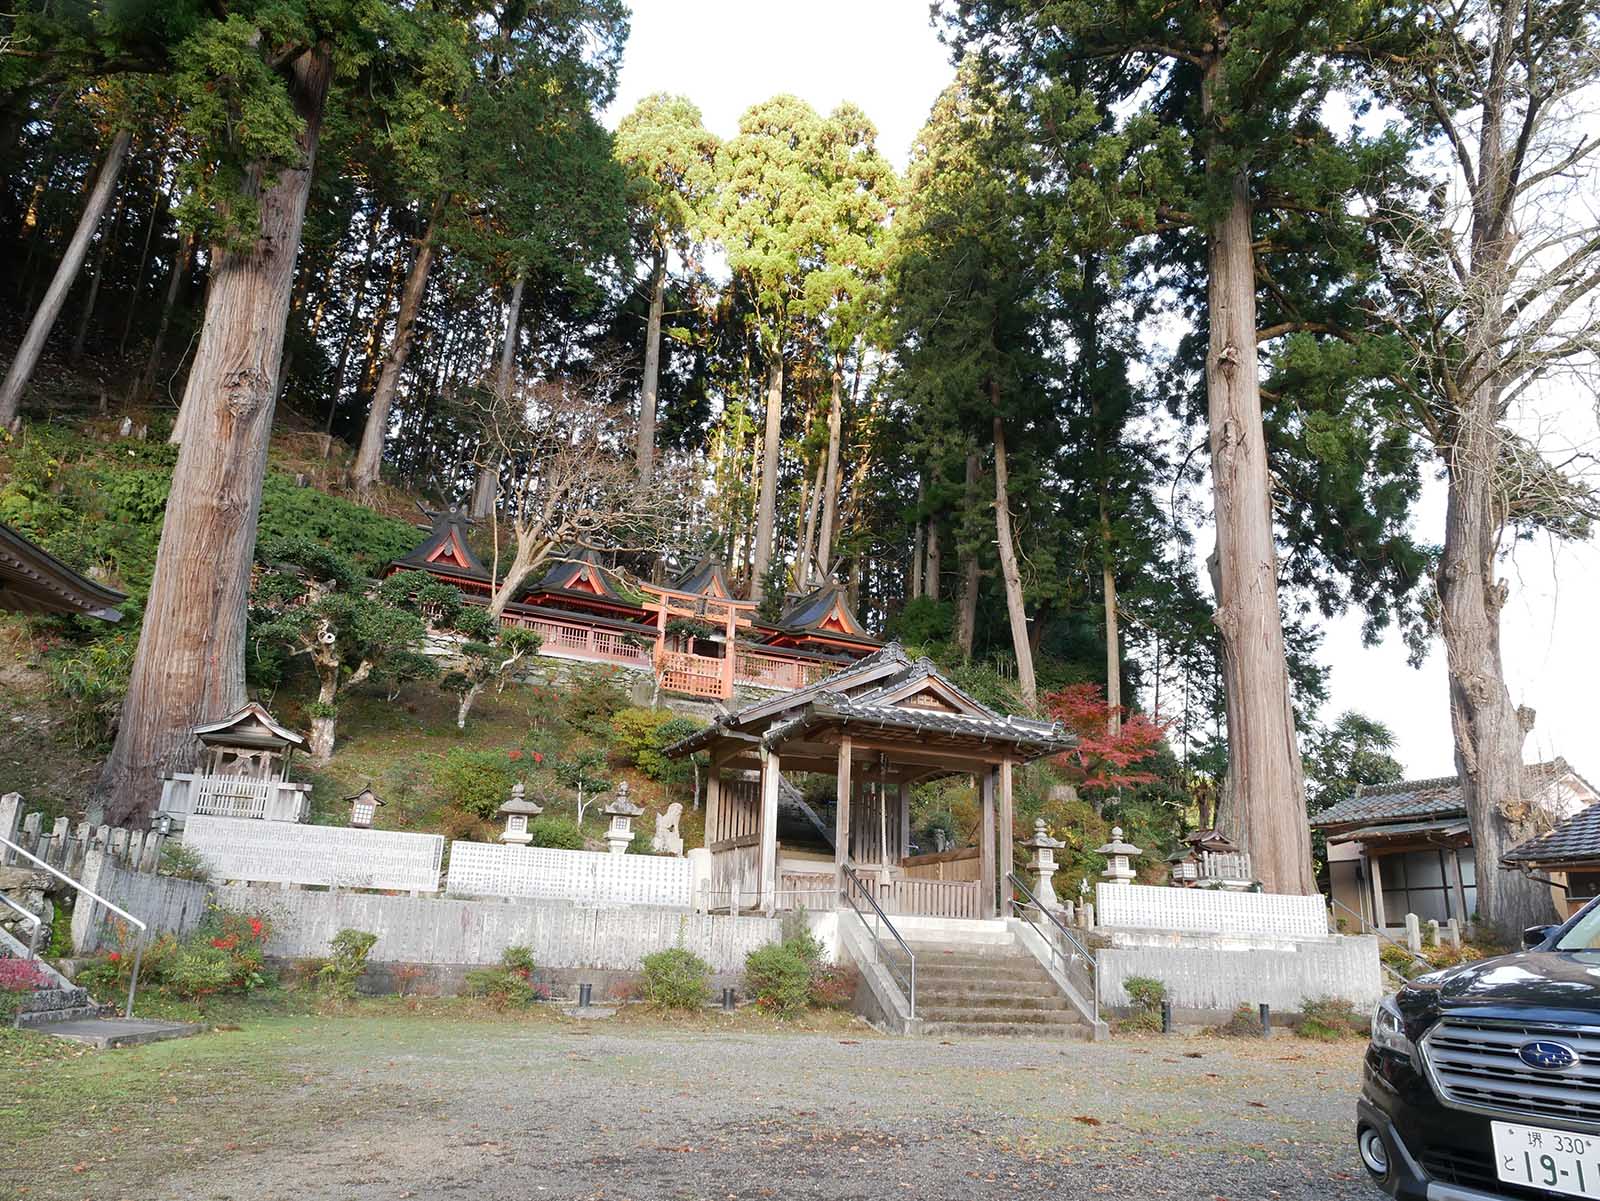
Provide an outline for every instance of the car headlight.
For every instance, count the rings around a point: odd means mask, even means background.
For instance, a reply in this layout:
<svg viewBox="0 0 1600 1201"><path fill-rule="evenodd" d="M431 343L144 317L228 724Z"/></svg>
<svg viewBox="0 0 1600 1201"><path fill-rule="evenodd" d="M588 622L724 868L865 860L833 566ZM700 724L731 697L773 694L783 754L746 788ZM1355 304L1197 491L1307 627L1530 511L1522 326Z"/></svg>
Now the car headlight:
<svg viewBox="0 0 1600 1201"><path fill-rule="evenodd" d="M1371 1024L1371 1041L1376 1047L1410 1057L1414 1052L1413 1044L1405 1033L1403 1018L1393 995L1383 998L1374 1009Z"/></svg>

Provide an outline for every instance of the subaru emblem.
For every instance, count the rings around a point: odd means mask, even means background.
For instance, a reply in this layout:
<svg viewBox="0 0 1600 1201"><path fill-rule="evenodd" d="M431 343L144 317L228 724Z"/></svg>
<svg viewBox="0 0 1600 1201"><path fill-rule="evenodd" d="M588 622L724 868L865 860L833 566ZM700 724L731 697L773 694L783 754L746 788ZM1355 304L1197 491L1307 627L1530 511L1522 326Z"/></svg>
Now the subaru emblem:
<svg viewBox="0 0 1600 1201"><path fill-rule="evenodd" d="M1578 1055L1572 1048L1562 1043L1548 1040L1540 1040L1523 1044L1516 1053L1523 1063L1533 1068L1543 1071L1562 1071L1572 1067L1578 1063Z"/></svg>

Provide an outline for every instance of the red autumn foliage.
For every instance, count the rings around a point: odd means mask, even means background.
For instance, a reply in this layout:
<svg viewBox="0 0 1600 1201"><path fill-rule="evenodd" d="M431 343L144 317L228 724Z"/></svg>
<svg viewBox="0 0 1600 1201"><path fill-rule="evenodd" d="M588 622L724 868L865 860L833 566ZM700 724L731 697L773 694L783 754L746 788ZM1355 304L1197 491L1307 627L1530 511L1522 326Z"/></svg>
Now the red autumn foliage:
<svg viewBox="0 0 1600 1201"><path fill-rule="evenodd" d="M1042 698L1047 714L1062 722L1077 738L1077 745L1053 760L1079 791L1104 793L1155 781L1155 774L1139 768L1157 754L1165 737L1165 728L1142 714L1121 710L1121 728L1115 735L1110 732L1112 710L1098 685L1083 683L1069 686Z"/></svg>

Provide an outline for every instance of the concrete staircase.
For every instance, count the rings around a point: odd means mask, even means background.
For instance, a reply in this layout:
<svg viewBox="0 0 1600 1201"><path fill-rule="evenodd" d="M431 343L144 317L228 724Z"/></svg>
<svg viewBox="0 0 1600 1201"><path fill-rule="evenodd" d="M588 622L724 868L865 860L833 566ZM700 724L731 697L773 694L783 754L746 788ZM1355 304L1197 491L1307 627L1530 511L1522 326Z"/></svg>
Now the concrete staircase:
<svg viewBox="0 0 1600 1201"><path fill-rule="evenodd" d="M917 959L917 1013L924 1036L1022 1036L1058 1039L1091 1039L1094 1031L1041 964L1003 923L972 923L958 933L940 934L924 929L909 931L906 938Z"/></svg>

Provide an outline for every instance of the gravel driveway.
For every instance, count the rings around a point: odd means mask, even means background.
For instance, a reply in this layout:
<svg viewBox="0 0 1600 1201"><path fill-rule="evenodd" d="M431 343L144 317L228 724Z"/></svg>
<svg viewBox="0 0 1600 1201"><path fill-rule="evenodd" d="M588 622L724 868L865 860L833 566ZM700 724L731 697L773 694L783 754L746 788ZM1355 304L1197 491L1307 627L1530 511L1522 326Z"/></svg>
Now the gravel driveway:
<svg viewBox="0 0 1600 1201"><path fill-rule="evenodd" d="M197 1201L593 1198L689 1201L759 1198L1123 1198L1371 1200L1349 1137L1361 1046L1178 1038L1120 1039L1100 1045L1013 1040L910 1041L849 1030L804 1033L694 1030L653 1024L322 1019L279 1020L243 1031L115 1053L117 1072L152 1074L164 1096L124 1102L121 1118L103 1112L64 1146L96 1145L109 1153L64 1165L49 1132L26 1198L191 1198Z"/></svg>

